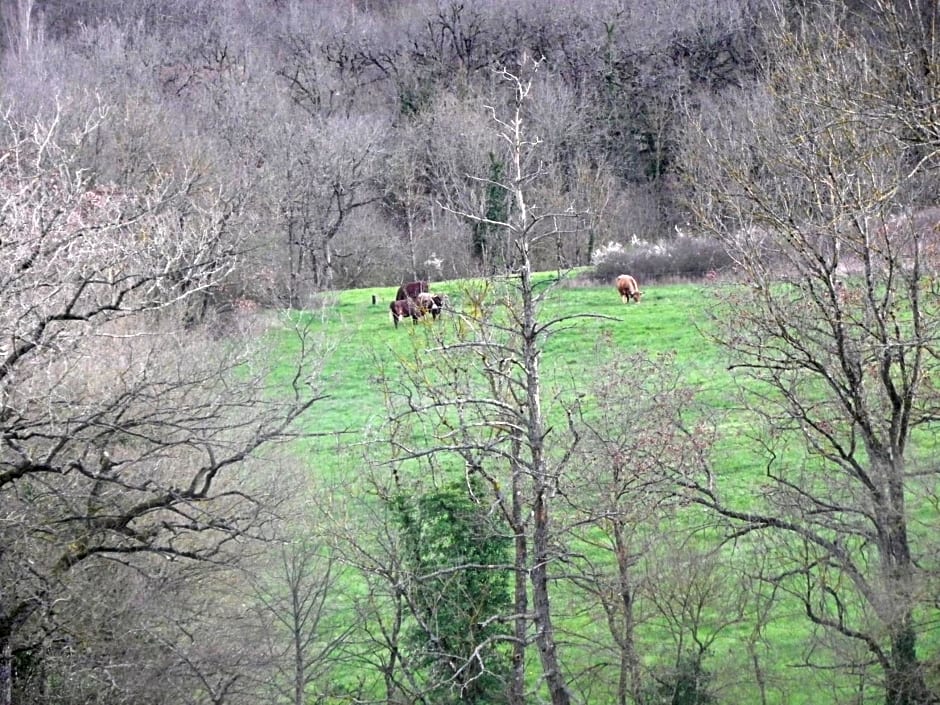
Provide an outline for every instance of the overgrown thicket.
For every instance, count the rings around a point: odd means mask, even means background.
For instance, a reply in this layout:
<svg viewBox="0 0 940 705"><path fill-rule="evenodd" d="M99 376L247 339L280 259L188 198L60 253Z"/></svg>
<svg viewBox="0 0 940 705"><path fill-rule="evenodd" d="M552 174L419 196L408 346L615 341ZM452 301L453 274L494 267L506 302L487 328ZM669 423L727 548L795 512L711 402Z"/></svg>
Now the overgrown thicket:
<svg viewBox="0 0 940 705"><path fill-rule="evenodd" d="M422 278L440 279L510 269L511 244L501 241L499 232L441 209L451 190L470 173L497 180L507 168L487 128L486 104L494 84L493 70L527 56L544 62L536 90L540 107L533 124L547 148L543 157L551 176L539 185L562 207L589 202L591 215L560 244L534 254L537 269L587 265L595 247L613 240L628 245L632 236L654 242L672 237L673 225L683 220L674 158L682 126L680 105L700 91L710 92L751 80L760 54L759 6L721 0L693 6L664 0L654 6L606 1L569 4L529 0L508 6L500 2L303 3L167 2L126 3L7 0L4 11L4 93L21 111L49 111L54 100L84 101L94 94L114 108L81 162L99 181L126 190L148 181L151 169L188 157L197 158L212 188L241 183L253 197L244 226L254 239L252 252L224 297L243 296L267 304L301 304L311 291ZM474 197L474 215L499 216L503 196L479 182Z"/></svg>
<svg viewBox="0 0 940 705"><path fill-rule="evenodd" d="M326 2L210 0L0 0L3 56L0 140L0 703L492 702L619 703L796 702L808 689L834 702L924 705L937 701L937 468L930 458L937 416L937 169L940 152L940 11L933 0L867 0L860 2L528 0ZM278 321L298 355L286 368L268 354L275 309L310 307L322 290L471 276L436 327L412 327L413 354L375 377L387 399L382 422L328 448L345 470L327 475L274 444L297 438L319 398L323 345L291 317ZM548 316L554 287L532 273L583 266L597 282L628 270L640 278L705 276L719 282L707 330L728 355L740 396L734 427L753 431L732 439L671 356L623 355L602 338L578 383L542 363L552 335L597 314L580 311ZM764 465L747 479L729 475L718 448L744 443Z"/></svg>
<svg viewBox="0 0 940 705"><path fill-rule="evenodd" d="M100 106L82 114L59 112L44 119L20 120L10 109L0 123L4 148L0 174L0 410L0 702L116 702L143 697L147 676L167 682L167 699L203 680L227 682L256 663L246 648L233 661L191 644L211 641L232 604L205 600L214 589L213 573L230 571L247 557L239 542L268 537L282 496L275 481L247 474L251 459L264 448L290 437L292 426L318 398L311 346L297 356L292 393L271 382L271 368L253 342L261 327L223 345L214 344L211 329L193 322L206 317L206 296L234 270L244 246L233 225L242 217L239 194L204 188L197 171L154 165L148 182L136 190L100 185L79 165L108 109Z"/></svg>

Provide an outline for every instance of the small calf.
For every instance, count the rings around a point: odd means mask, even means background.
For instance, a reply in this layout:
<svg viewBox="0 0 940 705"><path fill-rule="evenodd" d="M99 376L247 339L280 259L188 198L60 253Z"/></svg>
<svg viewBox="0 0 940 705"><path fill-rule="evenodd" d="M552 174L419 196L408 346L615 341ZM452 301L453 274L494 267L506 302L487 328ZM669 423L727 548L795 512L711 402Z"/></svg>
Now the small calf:
<svg viewBox="0 0 940 705"><path fill-rule="evenodd" d="M417 306L421 309L422 314L430 313L435 320L439 317L448 302L446 295L427 292L423 292L418 295L416 302Z"/></svg>

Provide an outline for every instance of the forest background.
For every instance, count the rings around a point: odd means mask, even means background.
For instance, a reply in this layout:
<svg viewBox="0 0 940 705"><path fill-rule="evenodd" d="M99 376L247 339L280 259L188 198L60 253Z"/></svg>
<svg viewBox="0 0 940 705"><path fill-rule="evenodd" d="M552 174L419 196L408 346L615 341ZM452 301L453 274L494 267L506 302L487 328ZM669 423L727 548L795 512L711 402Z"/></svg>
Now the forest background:
<svg viewBox="0 0 940 705"><path fill-rule="evenodd" d="M0 703L324 702L843 703L927 704L939 702L936 445L940 108L940 10L932 0L495 2L222 0L2 0L2 147L0 165ZM399 283L423 278L450 297L439 325L407 326L390 344L386 305ZM640 306L622 307L610 280L623 271L636 275L648 293ZM625 314L634 328L608 325Z"/></svg>

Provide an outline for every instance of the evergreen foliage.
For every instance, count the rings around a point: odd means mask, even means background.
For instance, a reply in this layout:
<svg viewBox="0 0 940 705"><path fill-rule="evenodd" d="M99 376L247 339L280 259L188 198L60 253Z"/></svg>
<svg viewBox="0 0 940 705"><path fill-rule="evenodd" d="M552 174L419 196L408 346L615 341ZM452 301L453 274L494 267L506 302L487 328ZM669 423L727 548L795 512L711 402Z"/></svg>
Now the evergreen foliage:
<svg viewBox="0 0 940 705"><path fill-rule="evenodd" d="M501 617L511 604L509 588L509 538L495 533L496 526L487 512L470 493L474 483L457 482L416 497L399 495L392 501L406 550L405 559L409 577L410 598L415 620L408 635L408 646L426 667L435 702L490 702L497 699L508 664L504 638L508 633Z"/></svg>

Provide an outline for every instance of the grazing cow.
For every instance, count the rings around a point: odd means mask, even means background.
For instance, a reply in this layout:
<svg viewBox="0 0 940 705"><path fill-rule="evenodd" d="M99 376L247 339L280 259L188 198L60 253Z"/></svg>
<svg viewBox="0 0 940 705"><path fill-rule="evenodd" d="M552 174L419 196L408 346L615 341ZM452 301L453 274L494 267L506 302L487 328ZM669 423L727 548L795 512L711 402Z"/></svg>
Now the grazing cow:
<svg viewBox="0 0 940 705"><path fill-rule="evenodd" d="M420 292L415 301L422 314L431 313L432 317L436 320L442 312L443 307L447 300L445 295L439 294L433 294L429 292Z"/></svg>
<svg viewBox="0 0 940 705"><path fill-rule="evenodd" d="M637 303L640 302L643 292L639 290L637 282L635 278L629 275L619 275L616 280L616 287L621 297L623 303L628 303L631 299Z"/></svg>
<svg viewBox="0 0 940 705"><path fill-rule="evenodd" d="M429 292L428 281L414 281L400 286L396 294L395 300L416 299L420 293L425 293Z"/></svg>
<svg viewBox="0 0 940 705"><path fill-rule="evenodd" d="M423 313L411 299L395 300L390 303L390 313L394 325L397 329L399 321L407 317L411 317L415 325L418 319Z"/></svg>

